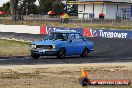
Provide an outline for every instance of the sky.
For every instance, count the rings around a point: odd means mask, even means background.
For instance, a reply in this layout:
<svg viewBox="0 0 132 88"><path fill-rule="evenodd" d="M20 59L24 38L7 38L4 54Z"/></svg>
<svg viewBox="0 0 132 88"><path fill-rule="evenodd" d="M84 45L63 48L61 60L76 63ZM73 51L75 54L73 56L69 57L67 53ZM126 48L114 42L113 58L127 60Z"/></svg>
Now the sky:
<svg viewBox="0 0 132 88"><path fill-rule="evenodd" d="M0 0L0 7L5 3L11 0ZM38 2L35 3L38 4Z"/></svg>

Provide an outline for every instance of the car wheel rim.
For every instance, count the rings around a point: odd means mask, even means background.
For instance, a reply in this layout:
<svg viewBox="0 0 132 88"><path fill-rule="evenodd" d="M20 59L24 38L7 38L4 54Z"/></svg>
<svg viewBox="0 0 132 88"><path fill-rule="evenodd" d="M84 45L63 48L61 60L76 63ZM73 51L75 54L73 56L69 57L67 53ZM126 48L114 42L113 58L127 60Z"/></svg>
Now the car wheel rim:
<svg viewBox="0 0 132 88"><path fill-rule="evenodd" d="M61 49L63 50L60 50L60 57L65 57L65 50Z"/></svg>
<svg viewBox="0 0 132 88"><path fill-rule="evenodd" d="M84 56L88 56L88 51L86 49L84 52Z"/></svg>

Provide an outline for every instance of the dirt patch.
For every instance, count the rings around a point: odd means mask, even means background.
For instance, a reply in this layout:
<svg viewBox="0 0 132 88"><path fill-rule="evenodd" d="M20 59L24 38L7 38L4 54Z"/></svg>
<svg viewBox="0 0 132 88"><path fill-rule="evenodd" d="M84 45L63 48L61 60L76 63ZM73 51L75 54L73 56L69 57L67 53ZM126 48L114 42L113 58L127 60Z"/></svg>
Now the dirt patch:
<svg viewBox="0 0 132 88"><path fill-rule="evenodd" d="M51 65L53 64L47 65L24 65L6 66L0 66L0 88L35 88L33 87L38 88L82 88L79 83L78 80L78 79L81 75L81 68L83 67L89 71L91 80L92 79L130 79L132 82L132 63L119 63L121 64L116 63L112 64L113 63L108 63L102 64L104 63L96 64L97 63L92 64L88 63L89 64L75 64L77 65L71 64L57 64ZM92 86L89 88L113 88L114 86ZM131 85L129 86L125 86L125 88L130 88L132 87ZM124 85L123 87L119 86L116 86L118 88L124 88ZM15 76L16 74L16 78Z"/></svg>

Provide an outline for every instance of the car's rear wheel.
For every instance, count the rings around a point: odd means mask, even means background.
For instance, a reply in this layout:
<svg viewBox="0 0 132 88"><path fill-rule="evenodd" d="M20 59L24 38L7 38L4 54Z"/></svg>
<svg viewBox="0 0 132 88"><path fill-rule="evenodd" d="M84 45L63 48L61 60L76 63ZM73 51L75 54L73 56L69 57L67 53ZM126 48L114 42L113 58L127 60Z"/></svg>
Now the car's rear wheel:
<svg viewBox="0 0 132 88"><path fill-rule="evenodd" d="M64 59L66 55L66 50L63 48L61 48L58 53L57 58L62 59Z"/></svg>
<svg viewBox="0 0 132 88"><path fill-rule="evenodd" d="M40 55L32 53L31 52L31 56L33 59L37 59L41 56Z"/></svg>
<svg viewBox="0 0 132 88"><path fill-rule="evenodd" d="M86 48L85 47L81 55L83 57L87 57L89 53L89 50Z"/></svg>

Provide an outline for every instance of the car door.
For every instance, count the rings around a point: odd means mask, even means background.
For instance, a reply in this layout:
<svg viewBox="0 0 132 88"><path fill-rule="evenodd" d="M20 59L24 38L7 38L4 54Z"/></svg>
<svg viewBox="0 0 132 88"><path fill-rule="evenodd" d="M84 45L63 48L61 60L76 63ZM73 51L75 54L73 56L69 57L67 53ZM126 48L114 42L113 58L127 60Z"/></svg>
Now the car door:
<svg viewBox="0 0 132 88"><path fill-rule="evenodd" d="M84 42L82 37L81 34L77 33L75 35L75 46L76 52L74 53L79 54L81 54L84 48L85 42Z"/></svg>
<svg viewBox="0 0 132 88"><path fill-rule="evenodd" d="M68 56L69 55L74 55L75 53L75 37L74 33L69 33L68 36L66 48Z"/></svg>

